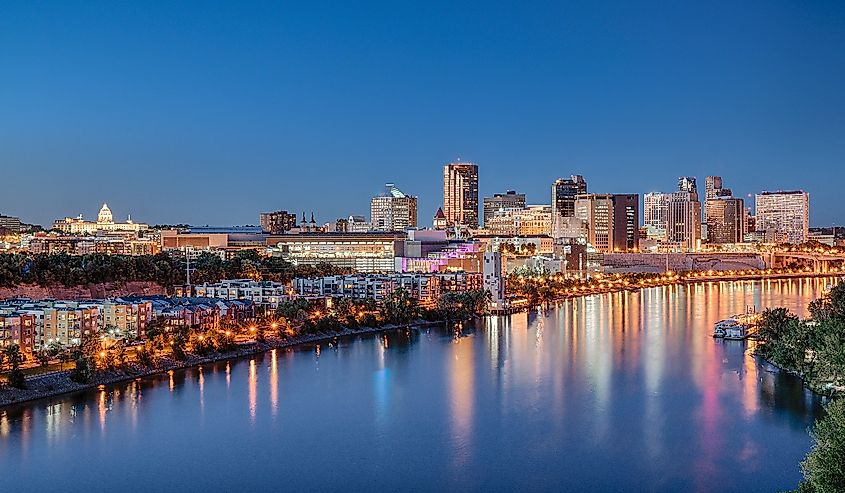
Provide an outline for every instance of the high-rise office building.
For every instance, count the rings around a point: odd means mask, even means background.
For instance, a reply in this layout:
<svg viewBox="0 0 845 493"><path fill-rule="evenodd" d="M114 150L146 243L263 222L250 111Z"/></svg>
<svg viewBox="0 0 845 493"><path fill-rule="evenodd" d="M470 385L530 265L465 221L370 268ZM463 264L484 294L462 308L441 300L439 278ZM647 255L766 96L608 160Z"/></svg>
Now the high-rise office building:
<svg viewBox="0 0 845 493"><path fill-rule="evenodd" d="M686 250L695 250L699 248L701 237L701 206L696 193L688 189L672 193L668 197L668 220L666 237L668 241L677 243Z"/></svg>
<svg viewBox="0 0 845 493"><path fill-rule="evenodd" d="M284 210L277 211L260 213L260 225L263 231L269 232L272 234L282 234L289 231L297 226L297 219L296 215Z"/></svg>
<svg viewBox="0 0 845 493"><path fill-rule="evenodd" d="M409 196L405 194L392 183L387 183L384 190L371 199L371 220L372 228L377 231L403 231L409 228L417 228L417 197Z"/></svg>
<svg viewBox="0 0 845 493"><path fill-rule="evenodd" d="M603 253L632 251L638 249L639 237L639 196L635 194L582 194L577 197L575 203L575 217L586 222L588 226L588 234L587 241L599 251Z"/></svg>
<svg viewBox="0 0 845 493"><path fill-rule="evenodd" d="M478 165L471 163L456 162L444 165L444 212L448 226L459 225L472 228L478 228L479 224L478 175Z"/></svg>
<svg viewBox="0 0 845 493"><path fill-rule="evenodd" d="M746 228L745 224L744 201L740 198L733 197L731 189L723 188L722 178L717 176L707 176L705 188L704 221L707 232L707 242L715 244L738 243L743 241Z"/></svg>
<svg viewBox="0 0 845 493"><path fill-rule="evenodd" d="M707 200L718 197L728 197L732 196L732 190L729 188L724 188L722 177L718 176L707 176L705 183L705 200ZM694 178L692 178L693 182L693 188L694 186Z"/></svg>
<svg viewBox="0 0 845 493"><path fill-rule="evenodd" d="M644 195L644 225L648 231L649 237L665 238L668 227L669 213L669 194L658 192L651 192Z"/></svg>
<svg viewBox="0 0 845 493"><path fill-rule="evenodd" d="M567 179L559 178L553 183L551 191L551 199L552 213L553 217L574 217L575 213L575 201L577 196L583 194L587 194L587 183L581 175L573 175Z"/></svg>
<svg viewBox="0 0 845 493"><path fill-rule="evenodd" d="M768 238L769 234L777 242L800 243L807 241L809 230L809 193L800 191L783 191L771 192L765 191L755 197L755 231L766 233Z"/></svg>
<svg viewBox="0 0 845 493"><path fill-rule="evenodd" d="M722 178L719 176L707 176L705 183L705 200L709 200L714 198L720 195L720 191L723 191L722 184Z"/></svg>
<svg viewBox="0 0 845 493"><path fill-rule="evenodd" d="M716 196L715 198L709 199L705 202L705 220L707 227L707 242L714 244L737 243L742 242L746 231L744 201L740 198L725 196Z"/></svg>
<svg viewBox="0 0 845 493"><path fill-rule="evenodd" d="M483 200L483 217L485 228L488 222L493 216L495 212L507 209L524 209L526 206L526 199L525 194L519 194L512 190L508 190L505 194L494 194L493 197L485 197Z"/></svg>
<svg viewBox="0 0 845 493"><path fill-rule="evenodd" d="M625 252L639 249L639 194L613 194L614 216L614 242L613 246L615 251L621 251Z"/></svg>
<svg viewBox="0 0 845 493"><path fill-rule="evenodd" d="M678 186L678 191L690 193L693 200L697 202L699 201L699 197L697 188L696 179L695 177L679 177Z"/></svg>

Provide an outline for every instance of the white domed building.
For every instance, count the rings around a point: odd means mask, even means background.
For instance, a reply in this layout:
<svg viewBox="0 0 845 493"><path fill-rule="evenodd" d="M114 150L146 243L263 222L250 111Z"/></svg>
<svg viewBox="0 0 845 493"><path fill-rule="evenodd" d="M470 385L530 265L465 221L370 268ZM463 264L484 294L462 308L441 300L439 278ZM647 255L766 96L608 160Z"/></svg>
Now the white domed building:
<svg viewBox="0 0 845 493"><path fill-rule="evenodd" d="M75 218L67 217L54 221L53 225L53 229L61 231L68 234L96 234L99 232L132 232L137 233L149 228L148 224L135 223L131 220L131 216L127 216L127 221L118 223L114 222L113 214L107 204L104 203L99 211L96 222L84 220L81 214Z"/></svg>

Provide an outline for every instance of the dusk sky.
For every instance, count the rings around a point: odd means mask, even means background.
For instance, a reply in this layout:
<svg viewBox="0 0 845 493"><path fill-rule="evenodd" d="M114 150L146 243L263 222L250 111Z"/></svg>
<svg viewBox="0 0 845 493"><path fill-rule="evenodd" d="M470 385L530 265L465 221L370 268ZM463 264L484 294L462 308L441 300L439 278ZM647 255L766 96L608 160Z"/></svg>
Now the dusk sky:
<svg viewBox="0 0 845 493"><path fill-rule="evenodd" d="M845 1L767 1L752 2L265 2L0 2L0 213L47 225L55 218L82 213L91 219L105 200L118 218L152 223L256 224L260 210L314 211L320 223L351 214L369 214L369 199L388 181L419 198L420 223L427 226L442 199L442 164L459 158L479 164L481 196L512 189L527 193L529 203L548 203L550 185L559 175L584 174L592 192L639 193L675 189L678 175L696 175L702 190L705 175L718 173L739 196L764 190L803 188L811 193L811 225L844 224L842 188L845 170Z"/></svg>

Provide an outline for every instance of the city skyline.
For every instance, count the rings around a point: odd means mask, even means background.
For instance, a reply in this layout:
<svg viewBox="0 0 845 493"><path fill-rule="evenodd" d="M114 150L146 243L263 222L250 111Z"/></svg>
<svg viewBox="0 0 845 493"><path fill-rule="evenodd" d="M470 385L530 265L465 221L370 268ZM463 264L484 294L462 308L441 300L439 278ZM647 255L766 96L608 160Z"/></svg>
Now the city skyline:
<svg viewBox="0 0 845 493"><path fill-rule="evenodd" d="M306 213L315 214L319 224L333 223L338 219L343 219L351 215L358 215L370 218L372 197L383 192L384 184L366 198L363 205L354 210L351 206L344 209L352 211L335 217L324 213L325 208L310 208L287 204L281 204L262 210L255 210L240 222L190 221L175 217L163 221L139 219L143 222L152 225L164 225L187 224L194 226L235 226L242 225L261 226L260 216L278 210L289 210L296 216ZM49 212L43 222L32 220L27 212L17 214L0 209L0 214L18 217L25 223L40 225L49 230L54 222L67 218L76 218L80 216L87 220L96 219L101 207L106 204L118 211L114 214L115 220L124 220L136 214L120 203L115 208L109 200L92 201L87 198L83 198L78 201L82 203L85 210L77 212L57 212L51 216ZM763 193L800 190L809 193L812 211L810 218L810 227L836 226L836 223L822 223L815 218L818 213L813 192L796 186L776 189L765 189L733 196L745 200L745 207L754 212L755 197ZM611 191L591 187L590 190L596 193L621 195L636 194L640 195L640 208L639 221L641 226L648 226L648 218L644 216L644 202L646 195L653 193L670 193L674 190L673 186L677 180L682 180L688 176L680 176L676 178L670 178L666 187L647 191L639 190L625 192ZM479 220L483 217L483 198L489 198L501 193L500 191L487 194L481 191L490 187L481 187L484 182L483 167L477 163L467 161L464 163L479 166L478 207ZM432 219L434 215L418 208L418 227L423 229L432 227ZM526 203L541 205L552 205L547 190L545 198L541 195L535 200L518 188L518 193L526 195ZM697 186L703 208L705 189L704 180L691 174L689 178L697 178L702 183ZM438 168L441 172L440 181L441 189L438 193L442 202L434 207L434 212L443 206L442 167L450 163L445 163ZM431 202L431 199L409 192L422 203ZM98 203L102 205L94 209L91 205ZM514 190L506 187L502 190ZM554 186L554 180L549 183ZM588 179L591 184L594 180Z"/></svg>
<svg viewBox="0 0 845 493"><path fill-rule="evenodd" d="M35 4L6 3L0 24L5 50L0 53L0 65L11 68L0 82L0 155L4 183L25 184L34 172L43 177L37 190L24 186L5 187L0 212L44 224L64 214L92 213L90 202L109 202L121 218L128 212L148 223L240 224L257 222L256 212L285 208L318 212L321 220L366 213L370 199L385 182L394 182L419 198L420 222L427 223L440 205L440 165L460 158L480 164L480 197L516 188L532 203L544 202L554 178L584 174L593 190L604 193L670 191L676 176L725 176L738 198L768 190L803 188L812 194L813 226L845 222L834 187L827 185L845 155L843 132L845 58L837 47L845 44L842 3L760 5L564 5L544 7L486 4L484 8L438 4L427 7L312 5L223 6L212 10L192 1L169 6L54 6L46 17Z"/></svg>

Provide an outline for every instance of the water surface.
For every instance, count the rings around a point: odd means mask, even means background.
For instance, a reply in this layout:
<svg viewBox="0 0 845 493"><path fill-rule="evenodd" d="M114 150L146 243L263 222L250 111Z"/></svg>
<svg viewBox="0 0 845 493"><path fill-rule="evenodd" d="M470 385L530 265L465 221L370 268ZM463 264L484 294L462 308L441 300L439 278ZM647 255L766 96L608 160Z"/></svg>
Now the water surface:
<svg viewBox="0 0 845 493"><path fill-rule="evenodd" d="M750 354L754 342L716 341L709 336L715 321L744 310L744 306L786 306L803 314L807 303L820 294L828 280L792 280L698 284L593 296L563 303L548 311L489 319L474 326L388 333L344 339L333 345L308 346L166 374L101 389L0 410L0 484L12 486L9 491L183 491L350 490L701 491L777 491L795 486L800 477L799 462L812 444L806 431L820 411L820 400L802 388L797 380L755 360Z"/></svg>

